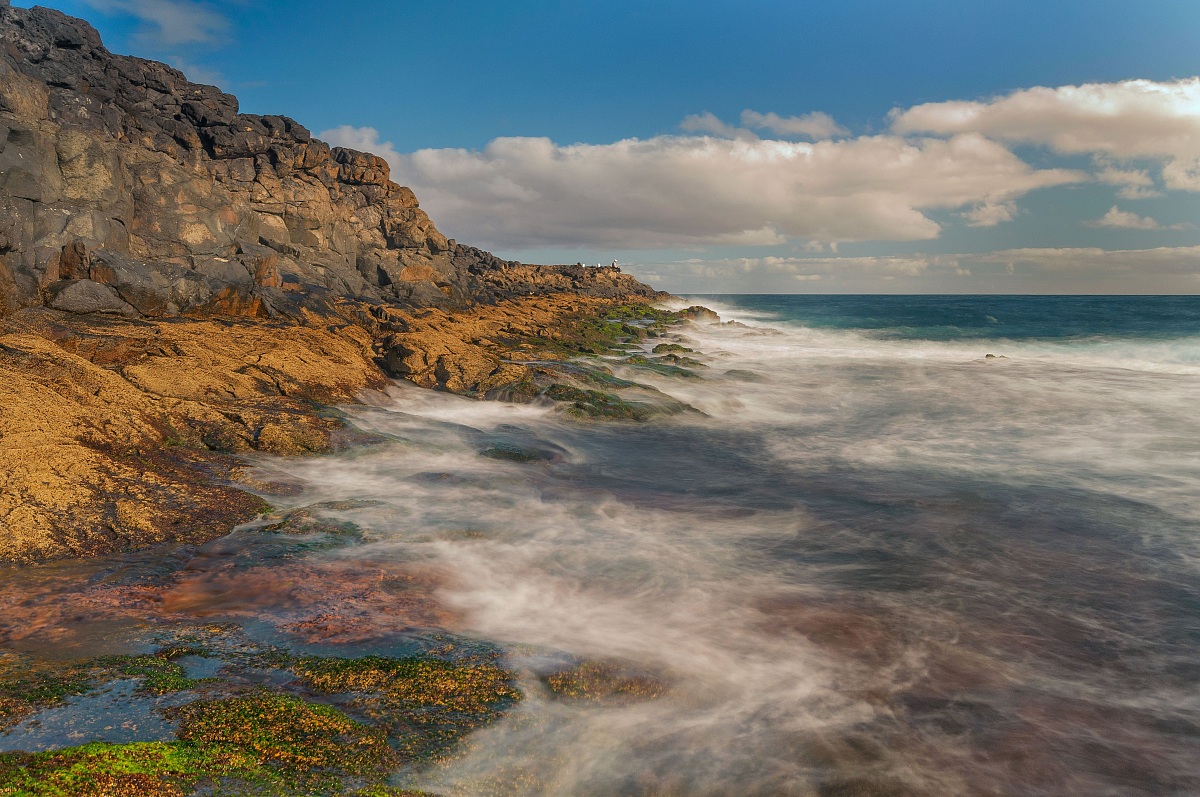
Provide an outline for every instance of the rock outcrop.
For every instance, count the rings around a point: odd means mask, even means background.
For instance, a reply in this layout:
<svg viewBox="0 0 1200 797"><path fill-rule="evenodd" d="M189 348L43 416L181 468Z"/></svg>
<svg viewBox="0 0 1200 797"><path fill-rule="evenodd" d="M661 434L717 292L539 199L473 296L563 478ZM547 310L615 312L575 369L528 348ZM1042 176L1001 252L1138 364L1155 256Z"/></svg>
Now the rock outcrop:
<svg viewBox="0 0 1200 797"><path fill-rule="evenodd" d="M251 451L291 454L329 450L344 431L325 406L350 402L393 377L468 395L534 400L555 382L545 369L522 362L522 340L551 340L562 329L619 302L644 302L658 294L615 268L525 265L449 240L434 227L410 190L391 181L387 163L374 155L328 146L288 117L240 114L237 99L160 63L111 54L89 24L46 8L18 9L0 0L0 563L89 555L165 542L209 540L263 510L263 501L231 482L241 454Z"/></svg>
<svg viewBox="0 0 1200 797"><path fill-rule="evenodd" d="M370 301L449 307L566 290L590 296L653 295L652 290L614 269L532 266L506 261L446 238L434 226L410 190L391 181L387 162L375 155L327 145L289 117L240 114L237 99L215 87L189 82L181 72L161 63L109 53L91 25L46 8L19 9L0 2L0 315L43 303L68 311L163 317L181 314L274 315L294 312L293 293L358 297ZM57 282L86 281L61 288Z"/></svg>

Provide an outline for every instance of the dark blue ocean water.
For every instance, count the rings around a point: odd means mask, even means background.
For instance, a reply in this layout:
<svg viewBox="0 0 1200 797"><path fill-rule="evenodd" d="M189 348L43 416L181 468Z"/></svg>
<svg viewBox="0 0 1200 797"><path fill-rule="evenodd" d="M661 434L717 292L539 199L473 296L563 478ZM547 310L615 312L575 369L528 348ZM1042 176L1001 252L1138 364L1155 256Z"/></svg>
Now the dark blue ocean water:
<svg viewBox="0 0 1200 797"><path fill-rule="evenodd" d="M939 340L995 339L1018 340L1065 340L1097 337L1163 339L1200 335L1200 296L1022 296L988 295L729 295L693 297L698 301L715 300L721 304L769 315L777 320L825 329L860 329L885 338Z"/></svg>

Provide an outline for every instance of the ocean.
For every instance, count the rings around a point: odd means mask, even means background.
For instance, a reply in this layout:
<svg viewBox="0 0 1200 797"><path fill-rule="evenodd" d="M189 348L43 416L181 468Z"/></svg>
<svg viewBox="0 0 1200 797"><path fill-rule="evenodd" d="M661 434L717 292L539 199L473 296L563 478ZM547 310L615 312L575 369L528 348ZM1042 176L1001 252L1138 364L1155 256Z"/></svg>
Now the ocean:
<svg viewBox="0 0 1200 797"><path fill-rule="evenodd" d="M219 623L233 619L253 637L306 653L348 656L487 649L515 672L525 698L442 762L398 774L395 785L446 795L925 797L1009 795L1195 795L1200 786L1200 297L820 296L685 296L718 312L723 322L677 326L664 341L690 349L702 378L680 378L611 362L615 374L651 385L694 409L642 423L580 422L546 406L482 402L399 384L346 415L375 442L322 458L255 460L249 483L276 484L273 504L355 534L273 535L252 526L163 565L163 554L139 555L104 572L125 594L148 595L142 583L178 571L168 589L154 593L154 611ZM19 587L29 593L80 578L39 569ZM61 600L63 618L102 613L102 598ZM92 650L124 633L91 617ZM578 674L569 688L550 688L566 667Z"/></svg>
<svg viewBox="0 0 1200 797"><path fill-rule="evenodd" d="M703 364L701 380L616 370L692 405L695 411L642 424L581 424L544 407L486 403L400 386L375 407L351 411L357 425L390 441L343 457L263 463L261 476L299 485L291 506L310 506L369 530L366 543L329 554L343 560L402 563L427 575L453 632L498 644L525 684L527 698L501 722L474 735L463 753L408 783L443 794L608 795L1182 795L1200 790L1200 297L688 296L715 309L727 323L690 325L676 336ZM662 684L651 699L561 700L538 679L566 661L591 661ZM534 462L480 455L498 448L539 453Z"/></svg>

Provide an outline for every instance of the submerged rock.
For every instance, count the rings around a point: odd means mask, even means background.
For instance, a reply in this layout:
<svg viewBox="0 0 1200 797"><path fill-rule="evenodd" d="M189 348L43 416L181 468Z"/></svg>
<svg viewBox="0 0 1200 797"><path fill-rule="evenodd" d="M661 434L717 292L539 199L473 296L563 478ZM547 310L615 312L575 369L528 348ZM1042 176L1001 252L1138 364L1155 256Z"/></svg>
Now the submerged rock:
<svg viewBox="0 0 1200 797"><path fill-rule="evenodd" d="M720 319L719 315L710 309L702 306L695 305L678 312L681 317L689 320L706 323L719 323Z"/></svg>

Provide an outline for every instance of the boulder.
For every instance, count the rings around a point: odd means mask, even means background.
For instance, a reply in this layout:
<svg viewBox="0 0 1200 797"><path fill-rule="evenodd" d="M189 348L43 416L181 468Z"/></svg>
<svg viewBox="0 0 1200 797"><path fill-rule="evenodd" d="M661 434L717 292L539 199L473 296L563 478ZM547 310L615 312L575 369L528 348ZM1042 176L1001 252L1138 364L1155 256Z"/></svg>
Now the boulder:
<svg viewBox="0 0 1200 797"><path fill-rule="evenodd" d="M88 279L59 282L52 286L49 306L54 309L77 314L102 313L133 317L138 315L137 310L121 298L113 288Z"/></svg>
<svg viewBox="0 0 1200 797"><path fill-rule="evenodd" d="M681 317L694 321L708 323L720 323L720 316L715 312L705 307L697 305L686 308L680 312Z"/></svg>
<svg viewBox="0 0 1200 797"><path fill-rule="evenodd" d="M113 287L119 296L134 307L143 315L153 317L173 316L206 305L212 300L214 292L203 276L183 266L167 263L143 262L115 253L98 253L94 256L91 271L91 280Z"/></svg>

